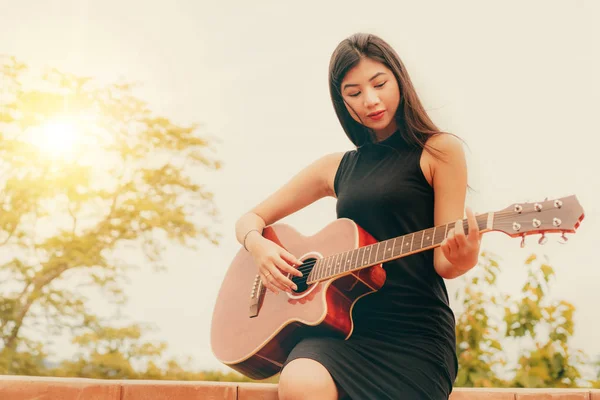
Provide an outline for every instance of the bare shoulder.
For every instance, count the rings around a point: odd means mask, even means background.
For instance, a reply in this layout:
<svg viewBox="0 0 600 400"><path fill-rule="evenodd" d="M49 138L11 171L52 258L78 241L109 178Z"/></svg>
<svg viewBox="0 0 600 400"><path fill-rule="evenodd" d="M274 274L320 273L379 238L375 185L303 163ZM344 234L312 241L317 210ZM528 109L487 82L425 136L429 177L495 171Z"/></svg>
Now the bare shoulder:
<svg viewBox="0 0 600 400"><path fill-rule="evenodd" d="M455 184L463 181L466 176L466 159L462 140L456 136L451 134L443 133L434 136L429 139L426 144L430 147L435 156L430 155L429 159L430 163L432 181L434 189L439 188L440 184L444 185L451 182Z"/></svg>
<svg viewBox="0 0 600 400"><path fill-rule="evenodd" d="M429 151L423 151L420 164L424 175L430 185L433 186L436 170L445 169L450 165L459 166L465 163L465 158L462 141L457 137L453 135L445 133L441 133L433 136L427 140L426 145Z"/></svg>
<svg viewBox="0 0 600 400"><path fill-rule="evenodd" d="M464 155L463 142L459 138L454 135L446 133L442 133L433 136L428 139L426 144L432 148L435 153L441 152L440 156L444 160L451 160L456 157L463 157Z"/></svg>
<svg viewBox="0 0 600 400"><path fill-rule="evenodd" d="M345 152L334 152L326 155L317 160L314 165L324 181L326 185L327 195L330 196L335 197L334 184L335 176Z"/></svg>

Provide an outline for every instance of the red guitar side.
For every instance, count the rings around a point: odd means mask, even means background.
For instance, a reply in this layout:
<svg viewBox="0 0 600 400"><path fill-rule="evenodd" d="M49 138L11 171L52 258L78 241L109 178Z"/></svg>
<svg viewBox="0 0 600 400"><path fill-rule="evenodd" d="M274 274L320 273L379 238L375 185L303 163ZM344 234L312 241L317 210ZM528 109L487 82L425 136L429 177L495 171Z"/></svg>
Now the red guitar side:
<svg viewBox="0 0 600 400"><path fill-rule="evenodd" d="M304 236L288 225L280 223L264 228L263 235L289 251L304 263L299 268L304 276L291 278L299 289L293 293L266 291L259 279L252 257L243 248L238 251L227 272L219 292L213 313L211 329L211 348L218 360L252 379L265 379L278 373L293 347L304 337L327 333L348 339L353 331L352 308L360 298L381 288L386 278L382 263L439 246L454 223L435 227L379 242L351 220L342 218L334 221L313 236ZM476 216L480 232L501 231L513 237L552 232L574 233L584 216L583 211L574 195L560 199L535 203L514 204L501 211ZM467 222L463 219L463 225L467 232Z"/></svg>

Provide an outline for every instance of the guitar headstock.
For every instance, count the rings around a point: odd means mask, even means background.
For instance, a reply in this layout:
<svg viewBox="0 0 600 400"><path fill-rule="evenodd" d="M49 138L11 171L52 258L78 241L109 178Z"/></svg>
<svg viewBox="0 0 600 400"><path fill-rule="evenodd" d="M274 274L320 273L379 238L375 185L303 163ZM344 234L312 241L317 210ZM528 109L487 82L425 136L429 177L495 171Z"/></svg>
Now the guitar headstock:
<svg viewBox="0 0 600 400"><path fill-rule="evenodd" d="M555 232L562 233L563 238L566 242L565 233L574 233L579 226L584 217L584 211L574 194L563 198L548 200L532 203L516 203L504 209L494 213L493 226L493 230L501 231L512 237L517 237L540 233L543 235L540 240L540 244L544 239L546 233L551 233Z"/></svg>

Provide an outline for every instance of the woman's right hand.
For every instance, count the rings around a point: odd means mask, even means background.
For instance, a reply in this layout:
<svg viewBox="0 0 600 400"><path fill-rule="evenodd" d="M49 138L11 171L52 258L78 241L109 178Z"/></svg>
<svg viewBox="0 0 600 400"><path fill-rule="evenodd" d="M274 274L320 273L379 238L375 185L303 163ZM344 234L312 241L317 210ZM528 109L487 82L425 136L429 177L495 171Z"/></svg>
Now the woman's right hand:
<svg viewBox="0 0 600 400"><path fill-rule="evenodd" d="M254 233L252 239L247 238L253 242L248 244L248 249L254 260L255 264L258 268L262 283L268 289L276 294L281 290L292 293L292 290L297 290L296 285L285 275L288 273L302 278L302 273L294 267L302 264L302 262L280 246L272 241Z"/></svg>

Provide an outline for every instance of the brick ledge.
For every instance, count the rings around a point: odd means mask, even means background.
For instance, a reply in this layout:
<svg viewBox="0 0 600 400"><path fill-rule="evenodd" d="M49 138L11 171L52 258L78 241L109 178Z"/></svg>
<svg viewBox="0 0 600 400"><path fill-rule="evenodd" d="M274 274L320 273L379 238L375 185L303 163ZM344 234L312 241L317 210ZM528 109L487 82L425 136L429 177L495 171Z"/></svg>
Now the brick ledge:
<svg viewBox="0 0 600 400"><path fill-rule="evenodd" d="M277 384L253 383L190 381L126 380L108 380L81 378L68 378L0 375L0 399L5 400L172 400L180 399L193 400L215 399L232 400L277 400ZM504 388L455 388L449 400L532 400L536 399L561 400L600 400L600 389L526 389Z"/></svg>

